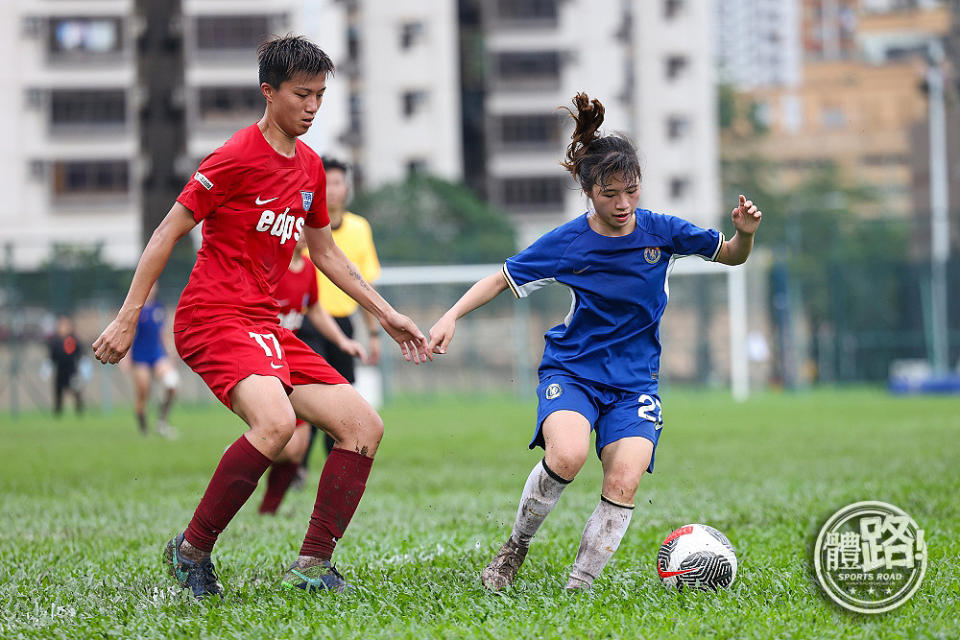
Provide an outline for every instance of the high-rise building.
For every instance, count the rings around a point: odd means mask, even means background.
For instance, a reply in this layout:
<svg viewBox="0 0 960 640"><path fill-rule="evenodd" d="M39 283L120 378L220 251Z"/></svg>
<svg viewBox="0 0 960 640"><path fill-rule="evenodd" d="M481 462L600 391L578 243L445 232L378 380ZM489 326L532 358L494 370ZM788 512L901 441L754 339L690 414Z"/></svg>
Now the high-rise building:
<svg viewBox="0 0 960 640"><path fill-rule="evenodd" d="M5 102L0 113L0 186L7 195L0 242L16 242L17 263L35 264L48 257L51 242L104 242L107 260L132 266L142 247L141 219L150 202L162 199L151 180L182 184L199 161L237 129L257 121L263 110L256 69L255 47L272 34L302 33L320 43L336 63L320 118L304 139L320 152L341 155L354 165L359 186L378 187L419 171L465 182L510 213L524 242L587 208L586 197L559 165L573 125L560 108L581 90L603 101L608 112L604 130L624 132L638 144L644 171L642 205L712 225L718 216L712 12L709 4L687 0L612 0L601 8L589 0L414 0L391 3L368 0L234 0L180 0L163 33L183 55L170 57L184 67L161 83L147 82L150 65L143 65L144 23L133 0L95 0L67 8L61 1L25 0L0 5L4 78L16 99ZM143 108L170 110L170 136L144 135L141 120L155 130L157 118L144 118ZM163 154L146 148L163 141ZM176 170L159 173L156 161ZM158 86L170 93L157 99Z"/></svg>
<svg viewBox="0 0 960 640"><path fill-rule="evenodd" d="M741 91L762 86L794 86L800 82L802 60L800 6L800 0L717 0L715 4L716 56L721 80Z"/></svg>
<svg viewBox="0 0 960 640"><path fill-rule="evenodd" d="M142 250L141 231L145 186L158 179L182 185L200 159L221 144L233 131L256 121L263 113L263 100L258 90L255 49L269 35L289 32L300 21L301 1L283 0L266 4L252 0L236 0L227 7L217 0L182 0L182 13L172 11L163 32L171 47L182 47L182 84L154 101L156 86L142 78L145 28L133 0L92 0L81 5L36 1L0 4L0 53L7 62L0 71L11 96L0 109L0 187L6 198L0 210L0 243L14 247L12 258L18 266L30 267L50 258L53 244L103 244L103 258L118 264L133 265ZM145 109L184 111L186 148L155 155L139 123Z"/></svg>
<svg viewBox="0 0 960 640"><path fill-rule="evenodd" d="M44 2L0 2L0 56L5 61L0 72L8 97L0 107L0 192L4 193L0 213L0 244L12 247L11 258L21 265L35 265L49 257L52 243L71 243L80 238L104 239L106 258L130 264L140 250L139 223L140 192L137 186L147 166L139 148L137 114L142 95L137 90L136 44L138 35L132 0L98 0L76 6Z"/></svg>
<svg viewBox="0 0 960 640"><path fill-rule="evenodd" d="M755 136L747 153L757 153L770 160L778 184L786 189L798 185L814 172L833 166L846 180L873 187L880 199L863 207L863 213L909 217L917 210L917 174L913 136L918 126L925 131L929 104L922 84L930 42L942 40L951 30L951 13L943 2L875 2L853 15L854 31L842 37L844 53L832 57L809 55L804 67L801 86L759 88L745 94L745 99L753 103L759 120L770 129L764 134ZM724 151L732 158L742 151L734 144ZM918 187L925 192L929 185L921 181Z"/></svg>
<svg viewBox="0 0 960 640"><path fill-rule="evenodd" d="M587 200L560 165L573 124L560 105L570 105L573 95L582 90L606 104L605 130L623 132L637 141L644 164L644 205L712 224L718 209L712 25L713 15L704 3L675 0L618 0L601 11L589 0L420 0L393 4L359 0L323 0L326 36L318 39L331 54L339 69L328 98L339 103L317 128L326 143L351 157L363 186L374 188L418 170L465 182L511 214L524 242L585 209ZM342 20L341 35L330 34L334 20Z"/></svg>

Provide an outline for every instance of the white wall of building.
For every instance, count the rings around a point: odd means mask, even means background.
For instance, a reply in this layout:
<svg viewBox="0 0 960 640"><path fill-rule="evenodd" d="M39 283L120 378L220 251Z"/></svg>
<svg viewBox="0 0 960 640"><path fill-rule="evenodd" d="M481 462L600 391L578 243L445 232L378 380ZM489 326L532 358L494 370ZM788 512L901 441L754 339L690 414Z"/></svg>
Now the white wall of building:
<svg viewBox="0 0 960 640"><path fill-rule="evenodd" d="M359 76L363 84L360 94L362 114L362 169L367 187L374 188L382 184L405 178L412 163L425 172L454 180L462 178L458 25L456 3L445 0L406 0L402 2L361 2L358 26L360 33ZM404 95L417 91L422 98L409 115L404 113ZM404 27L416 32L408 47L401 46Z"/></svg>
<svg viewBox="0 0 960 640"><path fill-rule="evenodd" d="M712 6L702 2L685 2L673 18L666 16L661 2L634 0L634 35L637 76L634 93L641 167L644 171L641 205L652 210L679 216L705 227L718 226L722 207L719 201L719 174ZM680 136L671 137L669 123L671 118L685 118L688 125ZM670 58L686 60L672 78L668 72ZM677 180L684 184L678 193Z"/></svg>

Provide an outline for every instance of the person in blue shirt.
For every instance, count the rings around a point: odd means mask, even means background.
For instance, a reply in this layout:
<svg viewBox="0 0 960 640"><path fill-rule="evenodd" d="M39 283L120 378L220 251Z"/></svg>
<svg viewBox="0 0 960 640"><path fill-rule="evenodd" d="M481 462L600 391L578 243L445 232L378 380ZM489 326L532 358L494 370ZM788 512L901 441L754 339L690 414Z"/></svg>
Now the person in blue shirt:
<svg viewBox="0 0 960 640"><path fill-rule="evenodd" d="M619 545L631 519L636 489L644 472L653 472L654 454L663 423L658 388L661 347L657 330L668 299L667 276L675 259L692 255L729 265L742 264L750 254L762 212L742 195L731 216L736 233L728 240L717 230L705 230L681 219L638 208L641 172L635 147L625 137L597 133L604 118L603 104L581 92L573 100L577 112L567 109L576 125L563 165L579 183L592 204L591 210L545 234L525 250L506 260L501 270L477 282L430 330L430 350L445 353L454 335L456 320L493 299L507 288L519 299L548 284L558 283L569 288L573 302L563 322L547 331L539 373L537 425L529 448L544 447L545 457L535 465L524 486L515 523L509 539L481 574L481 582L492 591L511 585L527 553L531 539L588 458L591 432L596 431L596 452L602 463L603 478L600 502L587 521L566 589L588 589Z"/></svg>
<svg viewBox="0 0 960 640"><path fill-rule="evenodd" d="M163 385L164 395L159 409L156 427L157 433L164 437L173 438L175 434L167 421L176 393L179 380L179 375L164 346L166 336L164 329L166 318L166 309L156 298L156 284L151 289L140 314L130 353L132 364L131 373L134 385L135 397L135 411L140 433L146 435L148 431L146 415L146 407L150 392L152 379L157 379Z"/></svg>

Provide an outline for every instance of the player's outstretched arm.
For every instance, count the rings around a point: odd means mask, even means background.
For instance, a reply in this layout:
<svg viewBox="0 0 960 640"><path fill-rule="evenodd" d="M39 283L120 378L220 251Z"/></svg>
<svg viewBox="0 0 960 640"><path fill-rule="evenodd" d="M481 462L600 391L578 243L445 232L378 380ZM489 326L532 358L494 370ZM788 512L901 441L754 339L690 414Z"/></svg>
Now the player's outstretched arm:
<svg viewBox="0 0 960 640"><path fill-rule="evenodd" d="M716 261L731 266L742 264L746 261L752 250L754 242L754 235L761 221L762 213L752 201L748 200L741 193L738 206L732 210L731 216L736 232L734 237L723 243Z"/></svg>
<svg viewBox="0 0 960 640"><path fill-rule="evenodd" d="M432 353L443 354L454 335L456 320L493 299L508 286L502 271L498 271L474 284L435 324L430 331L430 340L429 349Z"/></svg>
<svg viewBox="0 0 960 640"><path fill-rule="evenodd" d="M333 317L317 302L307 309L307 317L322 335L333 343L342 351L354 357L360 358L362 362L367 363L367 352L359 342L348 337L337 324Z"/></svg>
<svg viewBox="0 0 960 640"><path fill-rule="evenodd" d="M399 313L369 285L352 262L348 259L334 242L329 226L318 228L306 226L304 231L311 260L333 283L350 296L375 317L387 333L399 344L405 359L418 364L432 358L432 354L427 350L427 339L409 317Z"/></svg>
<svg viewBox="0 0 960 640"><path fill-rule="evenodd" d="M180 203L175 203L153 233L144 250L138 263L129 291L117 316L106 328L92 345L96 359L105 364L115 364L123 358L131 346L140 312L150 289L156 281L166 264L176 242L193 228L196 224L192 213Z"/></svg>

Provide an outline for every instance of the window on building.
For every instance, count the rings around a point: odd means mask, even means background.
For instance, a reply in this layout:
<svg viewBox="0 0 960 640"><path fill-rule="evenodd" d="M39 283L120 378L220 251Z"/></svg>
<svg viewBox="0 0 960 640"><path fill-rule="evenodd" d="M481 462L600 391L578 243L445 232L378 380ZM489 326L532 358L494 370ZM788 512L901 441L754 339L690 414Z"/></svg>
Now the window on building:
<svg viewBox="0 0 960 640"><path fill-rule="evenodd" d="M689 61L687 57L682 55L670 55L665 59L666 71L666 77L671 80L675 80L681 76L686 70L689 65Z"/></svg>
<svg viewBox="0 0 960 640"><path fill-rule="evenodd" d="M531 51L527 52L505 52L497 55L495 67L497 75L501 81L511 83L545 83L554 84L560 82L560 53L556 51Z"/></svg>
<svg viewBox="0 0 960 640"><path fill-rule="evenodd" d="M498 142L505 146L554 145L562 139L561 119L555 114L525 114L523 115L509 115L500 117L497 122Z"/></svg>
<svg viewBox="0 0 960 640"><path fill-rule="evenodd" d="M888 154L879 153L877 154L869 154L861 156L861 164L868 167L879 167L903 165L910 165L910 160L909 155L905 154L888 153Z"/></svg>
<svg viewBox="0 0 960 640"><path fill-rule="evenodd" d="M505 22L542 22L555 23L558 19L558 0L497 0L496 6L497 18Z"/></svg>
<svg viewBox="0 0 960 640"><path fill-rule="evenodd" d="M347 42L347 59L350 61L355 61L359 59L360 49L360 37L358 29L354 24L347 27L347 34L346 38Z"/></svg>
<svg viewBox="0 0 960 640"><path fill-rule="evenodd" d="M410 21L402 24L400 28L400 49L406 50L411 48L421 41L425 33L425 24L420 21Z"/></svg>
<svg viewBox="0 0 960 640"><path fill-rule="evenodd" d="M198 110L201 119L206 121L221 120L228 120L233 121L242 119L255 118L264 111L264 99L258 87L236 86L234 87L201 87L198 91Z"/></svg>
<svg viewBox="0 0 960 640"><path fill-rule="evenodd" d="M122 20L118 17L56 17L49 20L49 52L58 58L78 57L83 58L119 52L122 48Z"/></svg>
<svg viewBox="0 0 960 640"><path fill-rule="evenodd" d="M665 19L671 20L677 17L685 6L685 0L663 0L663 14Z"/></svg>
<svg viewBox="0 0 960 640"><path fill-rule="evenodd" d="M829 129L841 129L845 127L847 123L846 115L842 107L830 105L826 105L821 110L821 123L824 128Z"/></svg>
<svg viewBox="0 0 960 640"><path fill-rule="evenodd" d="M669 191L671 199L675 200L684 200L689 194L691 183L690 178L683 176L675 176L669 179Z"/></svg>
<svg viewBox="0 0 960 640"><path fill-rule="evenodd" d="M236 49L244 49L255 50L271 33L272 20L270 15L201 15L196 18L196 36L197 48L201 50Z"/></svg>
<svg viewBox="0 0 960 640"><path fill-rule="evenodd" d="M420 90L412 90L403 92L402 97L402 109L404 117L411 118L421 111L425 106L427 99L427 92Z"/></svg>
<svg viewBox="0 0 960 640"><path fill-rule="evenodd" d="M668 139L676 141L685 137L689 134L691 126L691 121L687 116L679 115L670 115L667 120L667 135Z"/></svg>
<svg viewBox="0 0 960 640"><path fill-rule="evenodd" d="M122 126L127 120L126 93L123 89L104 89L102 90L52 90L50 96L50 123L54 126Z"/></svg>
<svg viewBox="0 0 960 640"><path fill-rule="evenodd" d="M349 96L348 103L349 130L355 134L360 133L362 127L363 103L362 94L356 91L352 91Z"/></svg>
<svg viewBox="0 0 960 640"><path fill-rule="evenodd" d="M508 207L558 207L563 205L565 195L569 184L567 179L560 177L524 177L504 179L502 184L503 204Z"/></svg>
<svg viewBox="0 0 960 640"><path fill-rule="evenodd" d="M412 158L407 160L406 165L406 172L408 177L419 175L426 173L428 164L426 160L422 158Z"/></svg>
<svg viewBox="0 0 960 640"><path fill-rule="evenodd" d="M57 161L53 163L52 170L53 181L52 188L55 196L99 195L112 195L125 194L129 188L129 163L125 160L85 160L83 161Z"/></svg>

